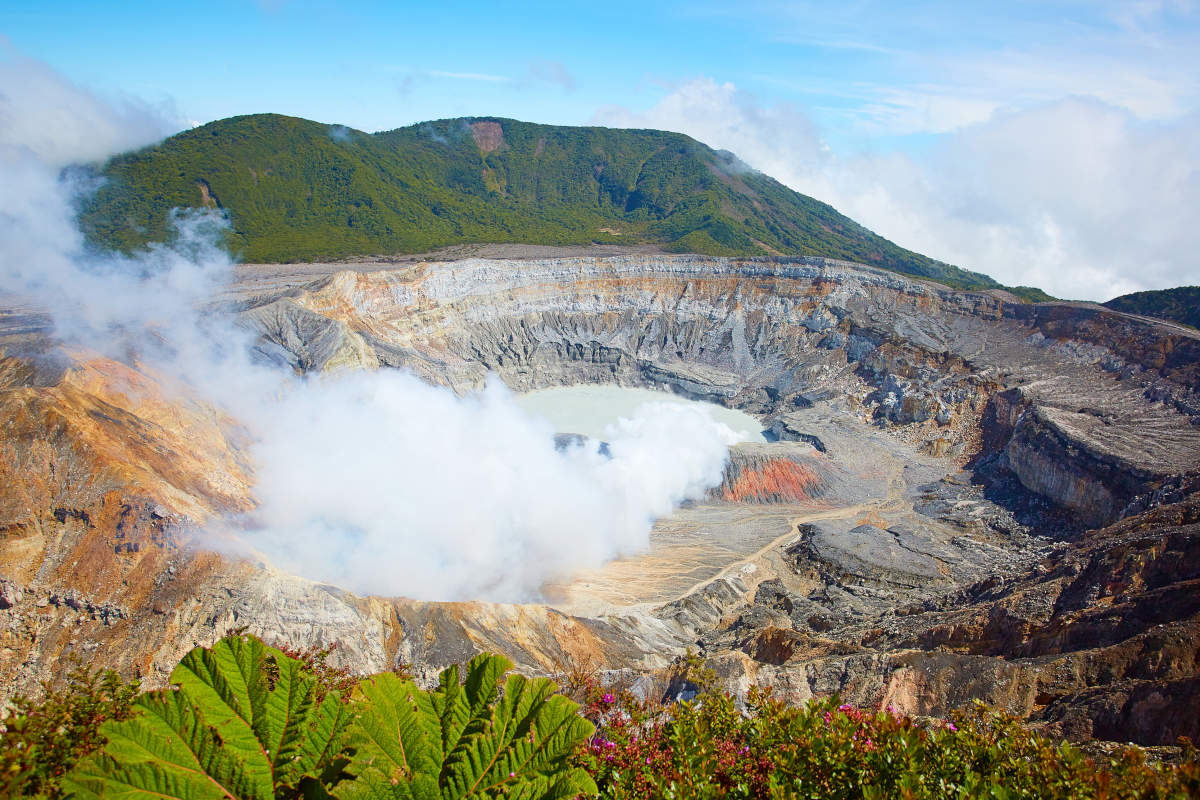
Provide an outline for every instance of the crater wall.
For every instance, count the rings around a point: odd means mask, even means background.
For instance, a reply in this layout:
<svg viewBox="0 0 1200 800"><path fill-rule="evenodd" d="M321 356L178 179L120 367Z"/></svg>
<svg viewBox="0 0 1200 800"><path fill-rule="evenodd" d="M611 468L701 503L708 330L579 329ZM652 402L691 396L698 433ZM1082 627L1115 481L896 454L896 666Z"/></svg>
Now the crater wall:
<svg viewBox="0 0 1200 800"><path fill-rule="evenodd" d="M274 641L339 645L335 658L358 671L377 671L405 661L425 676L484 648L505 652L527 671L553 672L573 665L601 669L647 693L671 693L657 672L690 647L707 656L733 691L768 682L794 700L835 691L852 702L935 715L976 696L1074 737L1129 735L1156 744L1195 725L1170 709L1196 702L1198 619L1195 493L1200 467L1200 337L1193 331L1083 304L1024 304L1003 293L963 293L870 268L820 259L719 259L684 256L617 256L602 258L487 260L392 265L246 267L218 303L258 336L258 357L298 371L401 368L461 393L480 387L491 372L519 391L587 381L661 388L757 413L779 441L735 448L725 481L709 498L656 525L650 552L551 587L539 604L418 603L400 598L365 598L284 574L237 552L231 513L253 508L253 470L238 423L130 365L56 346L29 313L1 317L0 397L6 486L0 507L0 693L30 690L72 652L159 684L182 652L244 625ZM212 536L227 536L230 546L214 553Z"/></svg>
<svg viewBox="0 0 1200 800"><path fill-rule="evenodd" d="M1103 525L1172 495L1173 487L1200 467L1200 337L1186 329L1081 304L1022 304L1001 293L960 293L874 269L821 259L753 260L642 256L528 261L472 260L366 273L343 272L273 298L258 298L242 314L262 330L274 356L301 370L347 366L398 366L462 392L479 387L491 371L518 391L583 382L608 382L657 387L762 414L772 424L816 398L833 399L879 424L896 428L927 452L990 462L1018 486L1074 513L1083 525ZM314 316L323 321L313 336L295 336Z"/></svg>

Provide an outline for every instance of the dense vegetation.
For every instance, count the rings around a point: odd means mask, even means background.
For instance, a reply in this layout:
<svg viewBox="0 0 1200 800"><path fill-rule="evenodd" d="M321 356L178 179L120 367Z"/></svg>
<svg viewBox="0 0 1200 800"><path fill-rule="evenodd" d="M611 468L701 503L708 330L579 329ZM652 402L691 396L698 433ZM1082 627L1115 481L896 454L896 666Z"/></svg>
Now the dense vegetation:
<svg viewBox="0 0 1200 800"><path fill-rule="evenodd" d="M1039 288L1030 286L1016 286L1012 287L1005 287L1007 291L1013 294L1027 302L1033 303L1046 302L1055 300L1056 298L1043 290Z"/></svg>
<svg viewBox="0 0 1200 800"><path fill-rule="evenodd" d="M1119 311L1158 318L1190 326L1194 328L1200 328L1200 286L1185 286L1172 289L1140 292L1120 296L1102 304L1107 307Z"/></svg>
<svg viewBox="0 0 1200 800"><path fill-rule="evenodd" d="M80 221L94 245L127 249L169 236L168 213L174 207L218 206L230 215L229 247L247 261L297 261L418 252L472 241L552 244L655 243L671 251L719 255L815 255L861 262L963 288L995 288L996 281L903 249L820 203L744 166L730 153L714 150L682 134L661 131L552 126L491 118L442 120L374 134L265 113L222 120L174 136L158 145L114 158L101 169L105 181L81 209Z"/></svg>
<svg viewBox="0 0 1200 800"><path fill-rule="evenodd" d="M500 656L484 655L471 660L462 684L456 667L443 672L437 689L422 691L405 675L387 673L359 680L325 666L322 655L286 653L245 635L231 635L210 648L191 651L172 674L173 688L139 695L110 672L74 671L65 689L48 693L41 703L17 699L0 742L3 796L173 798L320 798L342 800L493 797L520 798L952 798L1188 798L1200 794L1200 760L1190 747L1179 765L1148 763L1136 749L1097 763L1073 749L1024 730L1015 720L978 707L951 720L922 725L888 710L875 713L826 700L790 707L764 691L752 692L744 712L692 661L679 671L701 688L695 700L663 706L644 702L585 678L567 684L582 706L562 695L550 681L505 674L512 665Z"/></svg>

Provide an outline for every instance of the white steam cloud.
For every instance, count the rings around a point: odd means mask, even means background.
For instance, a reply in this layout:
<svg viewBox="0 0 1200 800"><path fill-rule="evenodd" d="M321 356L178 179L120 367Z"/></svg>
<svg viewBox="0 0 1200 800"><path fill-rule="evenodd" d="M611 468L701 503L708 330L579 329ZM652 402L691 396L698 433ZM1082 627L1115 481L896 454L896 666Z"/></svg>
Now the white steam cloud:
<svg viewBox="0 0 1200 800"><path fill-rule="evenodd" d="M164 343L162 334L152 340L142 336L148 327L159 329L183 326L168 338L180 344L190 340L198 319L194 308L228 275L229 261L213 246L219 219L203 214L179 214L176 219L179 237L172 247L155 246L133 259L119 254L88 255L75 220L74 202L88 188L86 176L62 172L70 164L97 161L112 153L147 145L179 127L173 121L137 100L107 101L68 82L41 62L15 57L0 61L0 211L0 272L4 277L3 289L55 311L56 332L65 339L84 342L110 353L130 344L121 337L122 330L139 336L143 347Z"/></svg>
<svg viewBox="0 0 1200 800"><path fill-rule="evenodd" d="M402 593L424 599L469 598L530 600L546 579L646 548L653 519L670 513L682 500L697 499L720 480L733 434L698 408L654 403L609 431L609 456L599 454L596 441L558 451L549 424L522 411L502 383L493 380L481 394L458 399L403 372L350 373L309 384L270 410L270 418L259 420L264 441L259 445L261 520L267 529L254 540L283 567L361 591L382 594Z"/></svg>
<svg viewBox="0 0 1200 800"><path fill-rule="evenodd" d="M558 450L550 424L526 414L497 379L478 395L461 398L397 371L360 372L305 380L250 361L251 334L204 308L215 289L231 275L229 259L214 246L221 220L208 214L178 214L176 241L132 256L87 254L74 223L73 202L81 187L60 175L62 165L150 141L163 131L139 115L116 111L33 62L11 62L0 68L0 273L6 286L54 313L57 334L116 357L134 356L187 382L242 421L254 438L258 507L248 521L247 543L281 567L357 591L438 600L478 598L513 601L535 598L544 582L646 548L653 521L720 482L734 433L698 408L652 403L610 430L608 455L593 442ZM43 82L44 95L19 90L31 78ZM53 98L54 115L46 114L44 98ZM103 131L103 147L88 136Z"/></svg>
<svg viewBox="0 0 1200 800"><path fill-rule="evenodd" d="M25 152L51 168L60 168L72 163L97 161L116 153L134 149L152 143L186 126L169 107L156 107L135 98L103 98L71 83L42 62L0 49L0 149L8 156L15 152Z"/></svg>

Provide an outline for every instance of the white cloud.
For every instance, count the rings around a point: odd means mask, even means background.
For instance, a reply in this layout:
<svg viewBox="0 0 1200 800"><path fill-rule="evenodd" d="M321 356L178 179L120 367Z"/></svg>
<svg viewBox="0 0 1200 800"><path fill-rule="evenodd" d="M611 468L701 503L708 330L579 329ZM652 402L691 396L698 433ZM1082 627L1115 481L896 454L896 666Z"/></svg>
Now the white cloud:
<svg viewBox="0 0 1200 800"><path fill-rule="evenodd" d="M345 374L291 385L283 398L256 411L239 409L261 437L256 453L258 468L256 531L248 540L283 568L361 592L431 599L531 600L546 580L648 548L652 522L720 482L733 432L697 408L664 404L646 405L607 433L611 459L599 453L597 443L556 451L551 425L524 412L498 380L479 395L457 398L444 388L429 386L410 374L385 370Z"/></svg>
<svg viewBox="0 0 1200 800"><path fill-rule="evenodd" d="M806 77L814 93L855 100L854 105L840 109L867 134L942 133L987 120L994 110L1024 108L1076 95L1093 97L1146 119L1169 120L1196 107L1200 97L1200 39L1192 0L1098 0L1086 3L1064 0L1023 3L959 3L937 0L901 4L864 0L839 4L794 0L747 0L738 4L699 3L700 14L751 28L774 47L794 47L796 59L812 61L815 68ZM845 67L833 74L820 66L828 56Z"/></svg>
<svg viewBox="0 0 1200 800"><path fill-rule="evenodd" d="M984 97L973 97L965 92L954 92L934 85L907 89L893 88L878 89L855 111L864 129L877 133L896 134L919 133L942 133L954 131L966 126L986 120L1000 107L998 101Z"/></svg>
<svg viewBox="0 0 1200 800"><path fill-rule="evenodd" d="M61 173L63 167L75 162L100 160L113 153L146 145L179 128L178 121L135 99L106 100L68 81L41 62L18 57L0 61L0 211L0 274L3 292L18 292L59 308L58 331L61 336L87 335L94 340L152 314L159 321L177 319L211 284L208 257L196 258L204 243L208 220L193 215L179 217L182 251L159 248L134 259L112 256L85 258L83 241L74 220L74 199L83 187Z"/></svg>
<svg viewBox="0 0 1200 800"><path fill-rule="evenodd" d="M1000 111L944 137L920 160L901 154L841 157L829 151L801 111L786 105L768 106L731 84L700 78L677 88L644 114L616 108L603 109L595 119L601 124L665 128L687 133L714 147L731 150L749 164L797 190L830 203L849 216L903 246L990 275L1007 284L1035 285L1061 297L1102 300L1129 291L1200 283L1200 228L1194 221L1200 206L1200 117L1194 114L1164 122L1144 123L1128 111L1094 99L1068 98L1022 110Z"/></svg>
<svg viewBox="0 0 1200 800"><path fill-rule="evenodd" d="M0 149L12 153L18 149L26 151L44 164L60 167L73 162L89 162L148 144L186 126L171 109L156 107L135 98L102 98L69 82L42 62L18 56L0 59Z"/></svg>
<svg viewBox="0 0 1200 800"><path fill-rule="evenodd" d="M602 109L595 116L594 122L613 127L652 127L684 132L715 147L730 150L746 159L756 168L774 175L773 169L790 168L798 174L810 172L813 164L825 161L831 155L810 120L796 108L786 104L765 106L753 95L739 89L730 82L719 83L710 78L698 78L675 88L661 99L655 107L641 114L615 105Z"/></svg>
<svg viewBox="0 0 1200 800"><path fill-rule="evenodd" d="M1157 44L1150 53L1143 47L1095 42L1078 50L1046 49L1009 50L927 58L927 72L947 76L934 84L942 96L991 100L998 108L1047 102L1075 95L1093 97L1107 104L1124 108L1144 119L1166 119L1177 115L1196 100L1196 68L1181 68L1179 45L1168 43Z"/></svg>
<svg viewBox="0 0 1200 800"><path fill-rule="evenodd" d="M545 60L531 62L524 74L517 78L493 73L435 70L417 70L393 66L385 69L406 72L394 81L401 95L410 95L417 87L439 80L449 80L490 84L505 88L510 91L538 89L557 87L566 92L575 91L576 81L562 62Z"/></svg>
<svg viewBox="0 0 1200 800"><path fill-rule="evenodd" d="M536 61L530 64L525 82L539 82L559 86L565 91L573 91L576 87L576 81L561 61Z"/></svg>

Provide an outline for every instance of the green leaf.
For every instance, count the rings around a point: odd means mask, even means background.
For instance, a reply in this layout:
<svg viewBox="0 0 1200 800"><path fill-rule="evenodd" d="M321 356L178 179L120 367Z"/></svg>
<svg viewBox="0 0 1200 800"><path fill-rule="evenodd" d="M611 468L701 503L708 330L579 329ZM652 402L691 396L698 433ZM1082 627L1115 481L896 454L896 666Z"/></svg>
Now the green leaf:
<svg viewBox="0 0 1200 800"><path fill-rule="evenodd" d="M299 793L302 783L311 784L340 757L352 713L334 692L317 702L317 681L301 663L251 637L229 636L209 649L198 648L187 654L171 675L178 688L143 695L135 705L143 712L124 722L107 724L101 731L109 740L101 752L82 762L66 781L83 796L181 798L266 798Z"/></svg>
<svg viewBox="0 0 1200 800"><path fill-rule="evenodd" d="M109 741L101 752L83 761L63 782L64 789L78 797L133 798L237 798L247 800L268 800L274 796L268 765L262 762L246 762L236 754L247 742L225 739L204 721L193 698L182 690L150 693L139 698L136 705L141 713L123 723L107 723L101 730Z"/></svg>
<svg viewBox="0 0 1200 800"><path fill-rule="evenodd" d="M441 754L443 758L453 750L470 718L470 709L459 682L458 667L453 665L442 672L439 690L429 696L439 721Z"/></svg>
<svg viewBox="0 0 1200 800"><path fill-rule="evenodd" d="M350 765L350 773L360 777L382 776L384 780L408 781L416 775L433 776L435 783L442 759L442 728L430 694L419 690L412 681L403 681L393 674L382 674L362 682L355 691L355 703L360 712L349 730L349 744L357 753Z"/></svg>
<svg viewBox="0 0 1200 800"><path fill-rule="evenodd" d="M465 798L497 796L543 800L597 792L594 782L583 770L566 766L569 755L594 729L577 714L577 705L554 693L555 685L547 679L527 679L518 675L509 677L500 696L501 679L512 664L498 655L482 655L468 665L465 683L461 686L456 666L443 671L438 690L426 693L410 682L385 674L361 683L353 699L359 712L351 726L351 746L354 751L349 770L355 779L338 784L333 793L341 800L382 800L386 798Z"/></svg>
<svg viewBox="0 0 1200 800"><path fill-rule="evenodd" d="M292 762L288 769L287 777L296 780L303 776L317 777L342 757L349 725L353 715L350 707L337 693L328 693L317 708L309 715L310 726L292 752Z"/></svg>
<svg viewBox="0 0 1200 800"><path fill-rule="evenodd" d="M200 705L209 724L240 748L243 756L249 758L266 754L274 738L267 724L267 699L271 686L266 646L254 637L231 636L217 642L211 649L197 648L187 654L171 674L170 681L188 692ZM244 739L242 732L248 728L253 736L248 740Z"/></svg>

